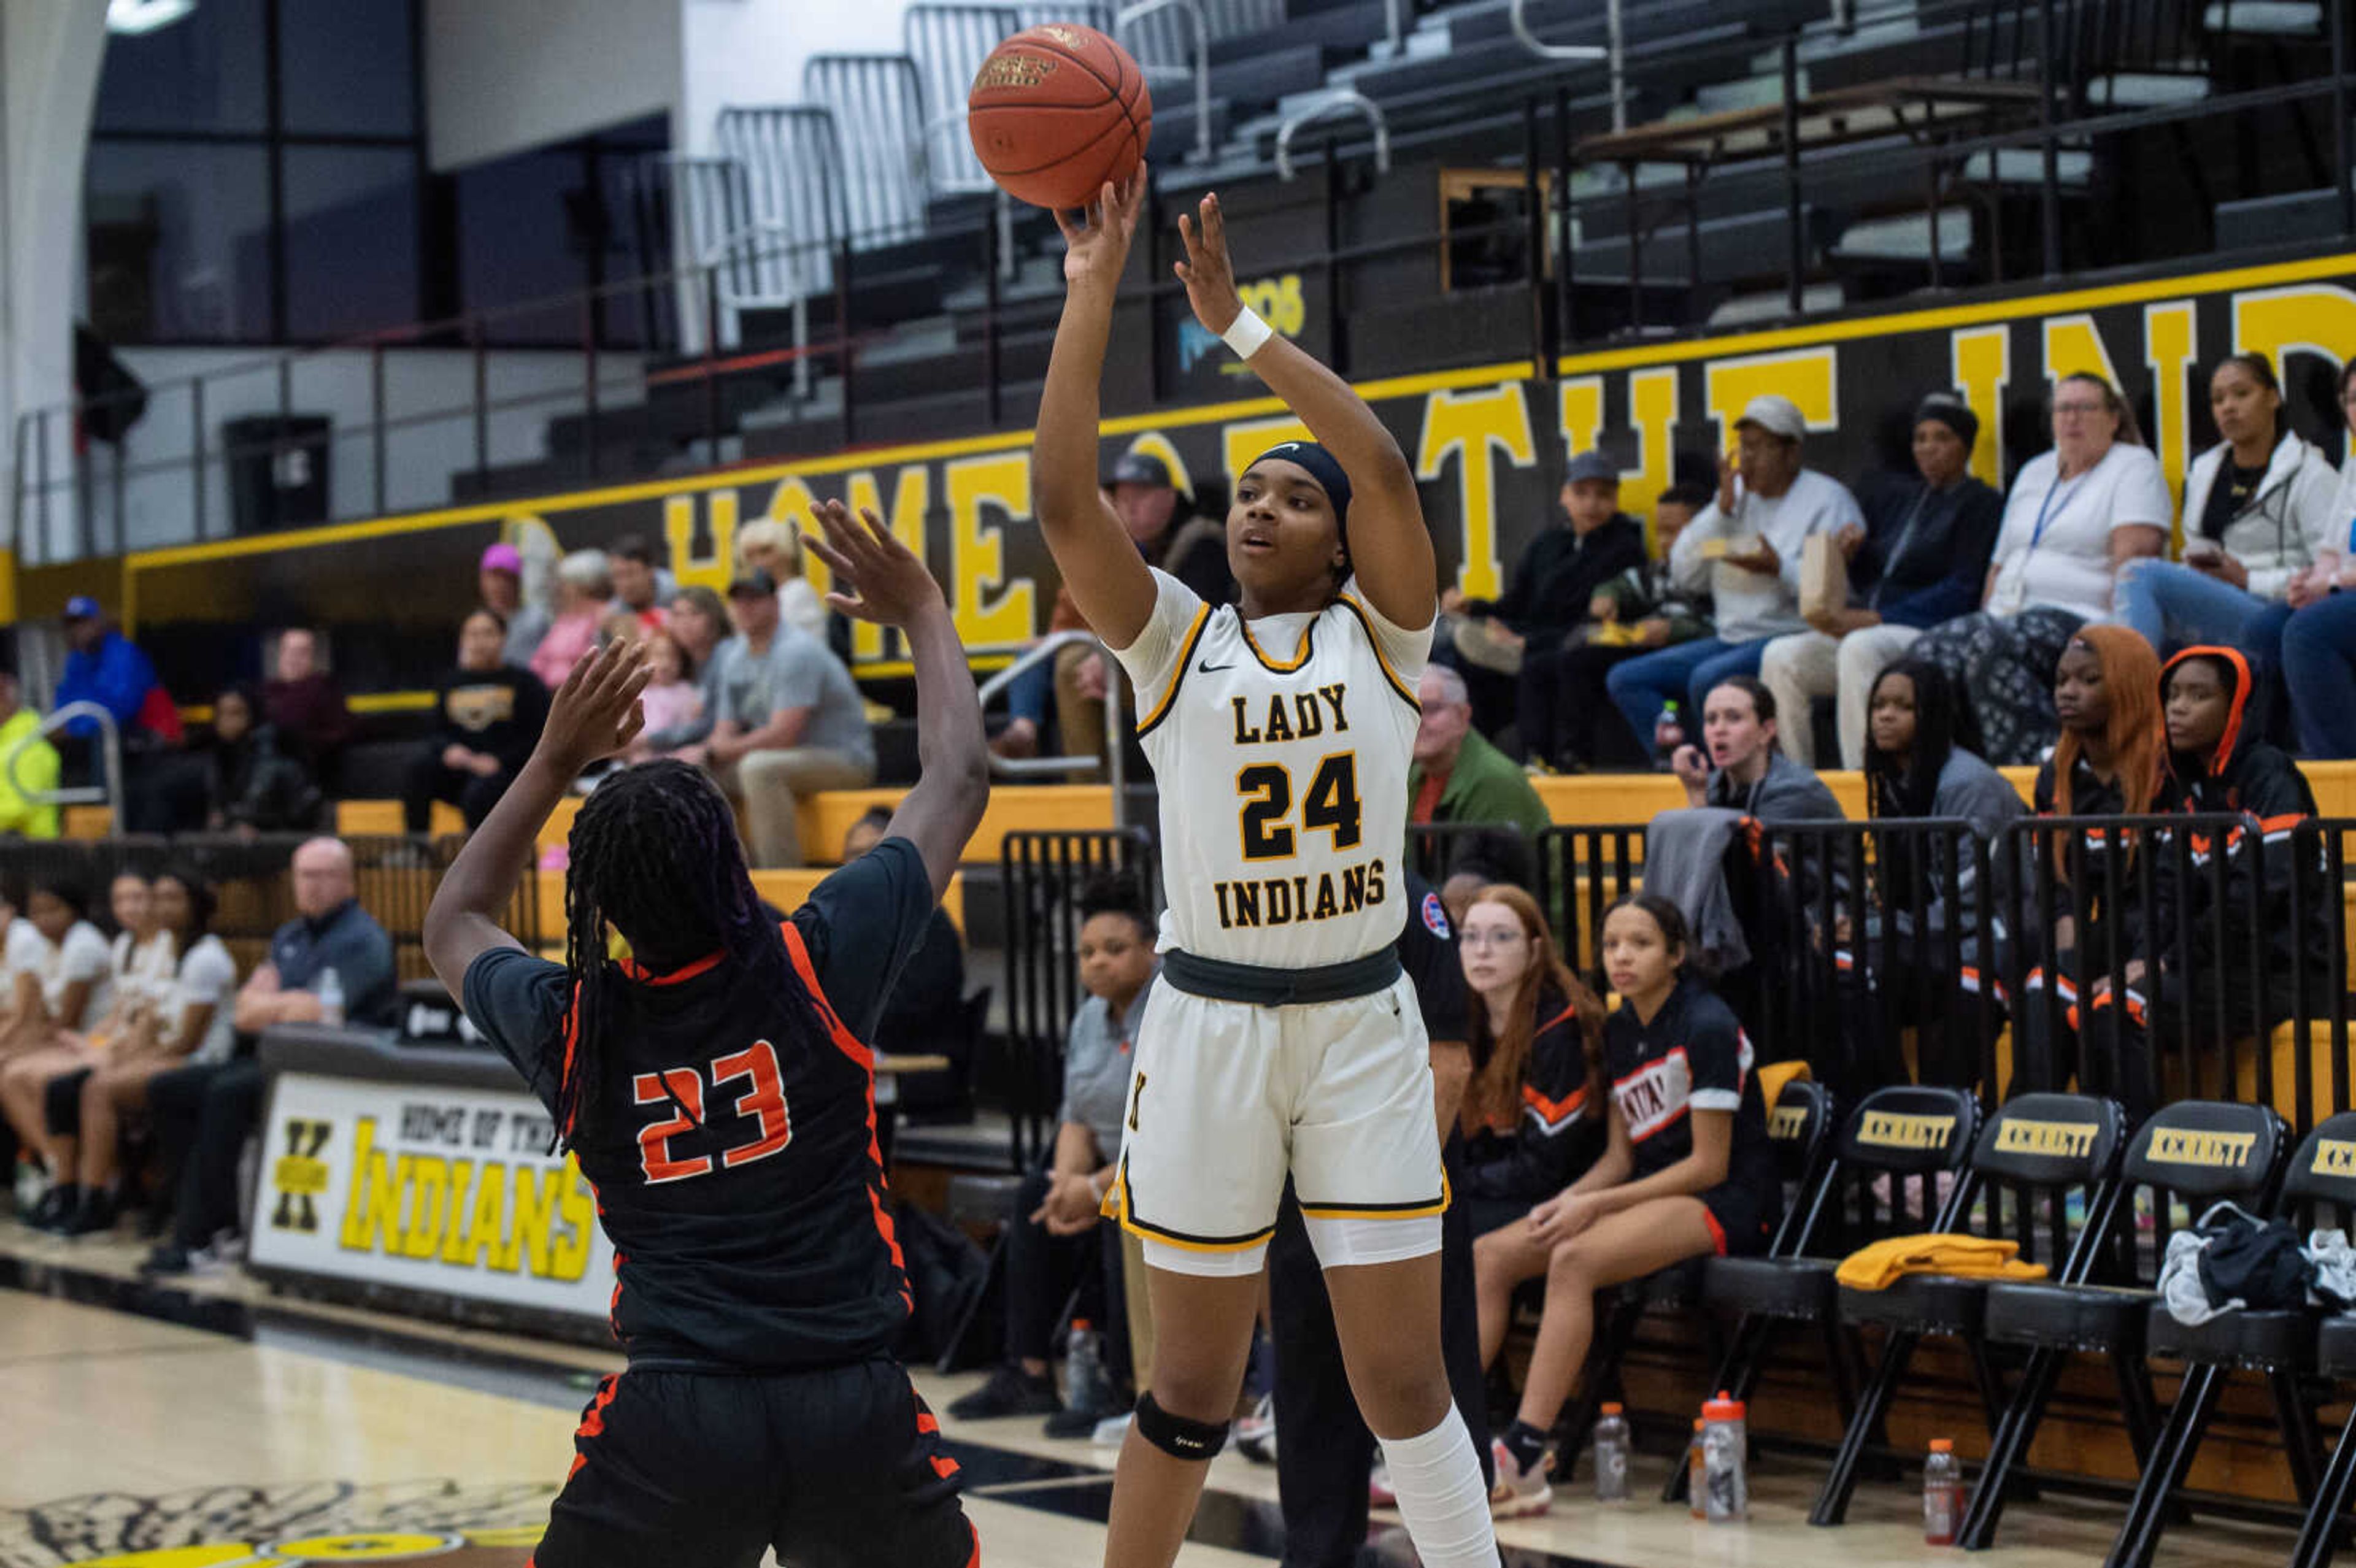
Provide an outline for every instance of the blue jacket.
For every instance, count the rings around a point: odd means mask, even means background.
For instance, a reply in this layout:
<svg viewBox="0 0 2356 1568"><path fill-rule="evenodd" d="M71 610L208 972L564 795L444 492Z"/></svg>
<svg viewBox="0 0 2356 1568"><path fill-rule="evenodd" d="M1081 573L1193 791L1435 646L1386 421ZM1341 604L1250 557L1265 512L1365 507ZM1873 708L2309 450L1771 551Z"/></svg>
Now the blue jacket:
<svg viewBox="0 0 2356 1568"><path fill-rule="evenodd" d="M69 652L54 699L59 708L78 700L95 701L114 714L119 730L130 731L149 692L157 684L155 670L146 655L120 633L110 631L94 653ZM69 722L66 732L79 736L93 736L99 731L95 720L85 717Z"/></svg>
<svg viewBox="0 0 2356 1568"><path fill-rule="evenodd" d="M1969 475L1943 492L1932 493L1918 475L1882 475L1860 489L1859 503L1867 520L1868 539L1849 566L1855 603L1879 611L1886 624L1927 628L1977 610L2002 517L2003 498L1987 485Z"/></svg>

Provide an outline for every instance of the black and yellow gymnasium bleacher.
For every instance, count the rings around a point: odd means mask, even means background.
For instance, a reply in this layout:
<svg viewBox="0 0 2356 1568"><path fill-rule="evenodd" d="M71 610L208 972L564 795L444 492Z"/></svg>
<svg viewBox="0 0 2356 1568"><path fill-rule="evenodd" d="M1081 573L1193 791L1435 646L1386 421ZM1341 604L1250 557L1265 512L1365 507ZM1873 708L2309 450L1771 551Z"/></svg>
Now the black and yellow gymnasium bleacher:
<svg viewBox="0 0 2356 1568"><path fill-rule="evenodd" d="M1049 626L1057 586L1035 523L1028 438L1061 293L1060 241L1043 214L1001 208L964 140L962 94L982 56L1018 27L1068 18L1120 37L1156 95L1155 185L1106 381L1105 462L1148 454L1212 517L1244 462L1299 430L1194 323L1170 272L1176 213L1218 189L1257 311L1356 384L1414 464L1447 584L1485 600L1554 511L1569 458L1606 453L1634 517L1732 443L1738 411L1766 392L1798 405L1808 466L1847 480L1907 461L1908 414L1940 388L1978 414L1970 472L1998 489L2045 445L2051 383L2087 370L2123 389L2175 497L2215 432L2207 374L2229 352L2272 361L2290 428L2346 461L2339 368L2356 352L2356 191L2348 0L1212 0L1160 8L935 3L851 8L744 0L739 37L666 5L663 48L588 6L567 41L539 6L376 0L321 23L293 0L116 0L7 55L7 94L70 123L7 154L11 187L46 145L79 159L88 287L9 238L12 293L60 324L80 307L132 379L13 371L12 519L0 595L30 698L54 681L67 601L88 594L144 649L192 727L286 625L314 626L360 721L324 824L354 850L359 900L393 937L404 1003L392 1029L280 1028L255 1042L274 1096L243 1168L241 1264L157 1280L134 1226L67 1242L0 1221L0 1568L206 1568L353 1561L526 1563L609 1344L612 1253L542 1115L429 979L421 922L463 825L447 806L412 837L395 797L490 544L511 544L536 577L564 552L646 537L682 586L728 587L740 528L837 497L873 509L935 571L982 679L1021 662ZM2026 1563L2322 1563L2348 1542L2356 1472L2356 1318L2302 1304L2179 1321L2160 1291L2172 1243L2223 1200L2309 1233L2355 1221L2356 762L2307 758L2315 816L2254 832L2246 852L2286 874L2227 882L2210 848L2245 823L2025 819L1987 840L1957 822L1869 820L1859 774L1825 774L1851 821L1762 830L1745 1026L1773 1079L1786 1217L1765 1255L1674 1269L1616 1292L1557 1437L1556 1510L1498 1527L1506 1563L1921 1563L1921 1458L1951 1439L1969 1477L1958 1545ZM997 1287L979 1274L1016 1183L1054 1145L1082 885L1105 867L1154 878L1152 782L1137 757L1003 773L944 905L969 947L969 999L957 1038L879 1042L937 1085L923 1113L884 1117L897 1202L945 1237L919 1381L937 1410L980 1381ZM2195 954L2194 996L2151 1040L2161 1107L2130 1125L2055 995L2023 981L2126 876L2213 881L2215 929L2122 933ZM945 1424L989 1562L1056 1568L1100 1560L1112 1450L1011 1421ZM1602 912L1643 879L1646 824L1687 797L1665 772L1534 778L1553 825L1529 844L1536 891L1574 969L1600 982ZM136 837L97 798L66 806L60 840L0 843L0 880L199 862L220 883L215 927L247 974L294 910L288 837ZM877 718L877 783L805 800L801 840L828 851L916 769L905 650L864 624L835 635ZM1273 1471L1225 1454L1182 1563L1266 1563L1284 1551ZM1914 1274L1882 1290L1845 1282L1843 1262L1877 1243L1928 1232L2010 1241L2041 1279ZM1751 1517L1712 1525L1687 1508L1692 1416L1718 1389L1748 1403ZM305 85L338 29L401 90L379 123ZM1982 954L1889 866L1973 866L1974 930L2035 933ZM1586 1445L1607 1399L1634 1425L1632 1501L1590 1503ZM553 858L518 893L514 929L562 955L564 874ZM586 49L646 91L604 117L566 89ZM2034 1007L2066 1051L2055 1083L2017 1093ZM791 910L827 870L756 872L763 897ZM1876 973L1972 974L1932 1008ZM1413 1561L1381 1510L1361 1563ZM1409 857L1437 872L1456 847L1448 829L1416 833ZM1912 1082L1931 1055L1974 1064L1963 1087ZM752 80L716 58L755 45L787 52ZM2090 875L2086 834L2148 851ZM1526 1308L1497 1374L1501 1396L1527 1355ZM32 88L81 75L83 109Z"/></svg>

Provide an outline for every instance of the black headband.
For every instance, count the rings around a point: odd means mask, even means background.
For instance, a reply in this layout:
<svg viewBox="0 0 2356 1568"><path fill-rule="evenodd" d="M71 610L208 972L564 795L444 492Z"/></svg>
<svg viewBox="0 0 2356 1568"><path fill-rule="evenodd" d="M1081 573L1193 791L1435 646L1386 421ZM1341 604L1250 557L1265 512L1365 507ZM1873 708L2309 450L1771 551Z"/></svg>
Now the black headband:
<svg viewBox="0 0 2356 1568"><path fill-rule="evenodd" d="M1296 441L1280 443L1260 453L1246 470L1272 458L1292 463L1306 471L1326 494L1335 514L1337 526L1346 544L1347 513L1352 496L1352 485L1341 464L1326 448L1315 443Z"/></svg>

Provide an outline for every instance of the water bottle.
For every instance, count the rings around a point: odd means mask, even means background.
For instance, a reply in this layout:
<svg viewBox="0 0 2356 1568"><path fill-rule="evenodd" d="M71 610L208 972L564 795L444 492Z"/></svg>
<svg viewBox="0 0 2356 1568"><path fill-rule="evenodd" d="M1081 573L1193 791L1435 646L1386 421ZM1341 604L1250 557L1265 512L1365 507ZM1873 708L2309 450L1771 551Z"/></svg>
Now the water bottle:
<svg viewBox="0 0 2356 1568"><path fill-rule="evenodd" d="M1069 1409L1079 1411L1104 1411L1112 1405L1104 1368L1101 1337L1088 1319L1074 1318L1067 1349L1066 1375L1066 1404Z"/></svg>
<svg viewBox="0 0 2356 1568"><path fill-rule="evenodd" d="M1670 771L1676 752L1687 740L1682 725L1680 702L1673 699L1665 702L1656 722L1653 739L1655 766L1658 771Z"/></svg>
<svg viewBox="0 0 2356 1568"><path fill-rule="evenodd" d="M1689 1510L1694 1520L1707 1519L1706 1447L1705 1443L1706 1422L1697 1416L1694 1421L1687 1456Z"/></svg>
<svg viewBox="0 0 2356 1568"><path fill-rule="evenodd" d="M1964 1493L1960 1468L1951 1439L1933 1439L1923 1474L1923 1516L1926 1544L1941 1546L1954 1545L1964 1508Z"/></svg>
<svg viewBox="0 0 2356 1568"><path fill-rule="evenodd" d="M1628 1471L1630 1450L1630 1428L1620 1403L1607 1403L1601 1406L1601 1417L1594 1427L1592 1444L1596 1496L1600 1503L1625 1502L1628 1497Z"/></svg>
<svg viewBox="0 0 2356 1568"><path fill-rule="evenodd" d="M316 984L316 994L321 1008L321 1023L331 1028L341 1027L345 1020L345 996L339 976L333 966L321 969Z"/></svg>
<svg viewBox="0 0 2356 1568"><path fill-rule="evenodd" d="M1703 1406L1705 1477L1708 1496L1707 1517L1711 1523L1736 1522L1747 1518L1747 1439L1745 1405L1720 1390L1719 1395Z"/></svg>

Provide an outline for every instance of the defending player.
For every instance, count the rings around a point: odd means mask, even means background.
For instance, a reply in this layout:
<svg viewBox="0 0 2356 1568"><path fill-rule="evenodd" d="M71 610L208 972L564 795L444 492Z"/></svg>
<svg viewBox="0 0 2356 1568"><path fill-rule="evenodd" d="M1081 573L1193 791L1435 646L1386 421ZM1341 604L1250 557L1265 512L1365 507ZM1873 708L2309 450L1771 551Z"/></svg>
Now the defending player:
<svg viewBox="0 0 2356 1568"><path fill-rule="evenodd" d="M1146 564L1098 490L1098 388L1118 287L1142 202L1142 170L1122 189L1107 187L1085 226L1064 223L1068 292L1042 402L1032 465L1042 528L1083 614L1121 660L1138 691L1141 738L1159 780L1167 893L1162 980L1138 1040L1124 1148L1107 1207L1143 1241L1155 1330L1152 1391L1141 1399L1119 1462L1105 1563L1125 1568L1172 1563L1233 1414L1282 1185L1290 1168L1325 1275L1353 1390L1384 1450L1407 1526L1427 1568L1493 1568L1497 1560L1479 1459L1450 1396L1440 1345L1440 1243L1444 1192L1425 1035L1394 944L1408 910L1401 866L1416 685L1428 654L1437 606L1434 557L1409 467L1392 438L1347 384L1240 306L1216 197L1203 198L1200 231L1180 219L1187 260L1177 268L1199 322L1226 339L1317 438L1276 445L1241 474L1226 526L1241 605L1215 608Z"/></svg>
<svg viewBox="0 0 2356 1568"><path fill-rule="evenodd" d="M979 1548L957 1498L957 1465L937 1451L937 1425L888 1352L911 1307L874 1136L872 1056L864 1041L980 816L988 795L983 729L964 654L934 581L870 513L863 529L828 502L817 547L846 590L829 598L844 613L903 628L916 671L921 773L875 849L827 878L782 927L762 913L725 799L700 772L663 760L612 773L587 800L572 829L566 964L535 958L497 923L549 812L587 764L624 748L637 731L648 668L635 645L620 640L578 664L555 696L541 741L509 789L448 870L425 921L425 946L436 973L549 1108L593 1189L616 1255L615 1328L629 1366L600 1386L576 1435L577 1456L533 1560L539 1568L752 1568L769 1546L798 1566L950 1568L979 1563ZM610 932L630 943L631 959L608 957Z"/></svg>

